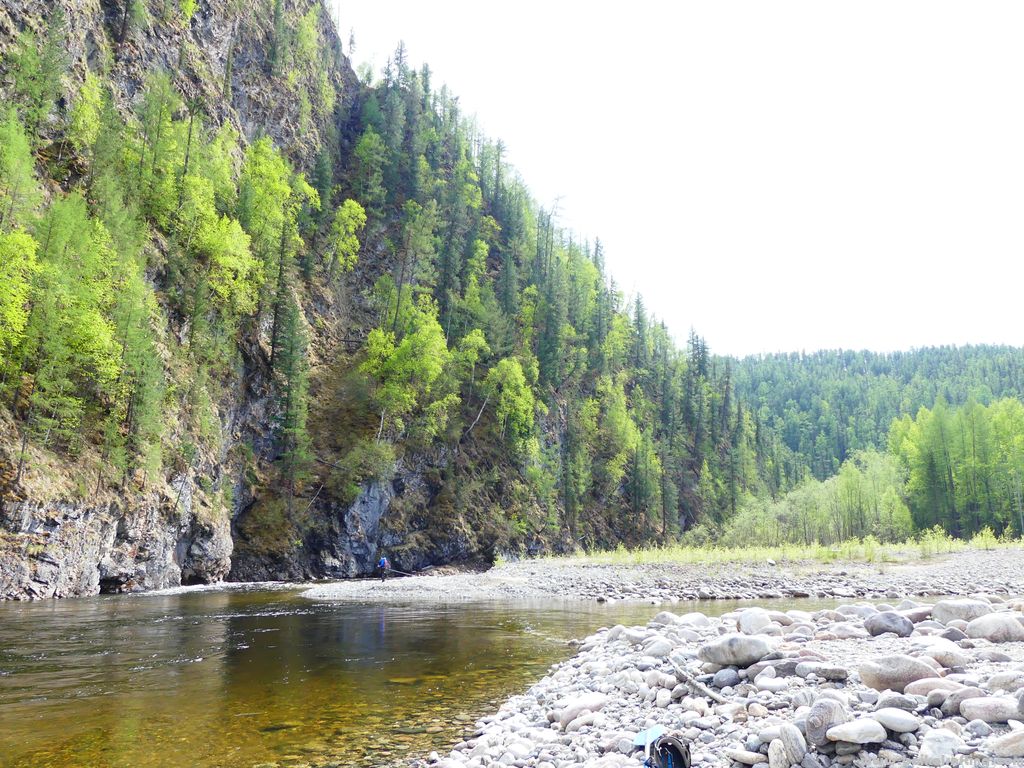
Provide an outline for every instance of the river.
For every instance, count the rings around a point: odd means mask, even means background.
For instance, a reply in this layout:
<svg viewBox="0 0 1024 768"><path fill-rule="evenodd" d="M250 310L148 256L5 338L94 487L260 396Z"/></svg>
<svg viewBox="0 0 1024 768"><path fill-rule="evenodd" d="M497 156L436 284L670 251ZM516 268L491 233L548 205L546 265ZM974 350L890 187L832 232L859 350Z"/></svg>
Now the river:
<svg viewBox="0 0 1024 768"><path fill-rule="evenodd" d="M477 717L496 708L505 697L523 690L572 652L566 641L614 623L644 623L659 609L649 605L543 601L472 604L385 605L313 602L300 596L301 589L176 590L165 594L112 596L32 603L0 603L0 765L4 768L145 768L171 766L218 768L385 765L447 747L459 740Z"/></svg>

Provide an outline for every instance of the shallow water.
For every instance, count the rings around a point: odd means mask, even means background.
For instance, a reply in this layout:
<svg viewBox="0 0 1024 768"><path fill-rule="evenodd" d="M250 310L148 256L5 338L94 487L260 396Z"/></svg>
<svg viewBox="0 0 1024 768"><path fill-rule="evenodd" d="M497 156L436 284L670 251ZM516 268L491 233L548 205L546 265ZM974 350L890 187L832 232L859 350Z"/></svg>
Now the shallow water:
<svg viewBox="0 0 1024 768"><path fill-rule="evenodd" d="M551 664L573 655L566 641L616 623L646 623L660 608L642 604L601 604L570 601L389 605L316 602L300 597L300 589L191 591L139 596L113 596L34 603L0 603L0 765L4 768L152 768L158 766L217 768L384 765L449 747L481 716L543 676ZM736 604L720 602L666 606L677 613L695 609L718 615ZM819 607L806 601L791 601L778 607Z"/></svg>
<svg viewBox="0 0 1024 768"><path fill-rule="evenodd" d="M551 664L572 654L565 642L611 622L643 623L659 609L650 606L571 603L528 603L386 606L310 602L297 591L231 591L104 597L30 604L0 603L0 765L6 767L105 766L131 768L177 765L195 767L379 765L451 745L474 719L543 675Z"/></svg>

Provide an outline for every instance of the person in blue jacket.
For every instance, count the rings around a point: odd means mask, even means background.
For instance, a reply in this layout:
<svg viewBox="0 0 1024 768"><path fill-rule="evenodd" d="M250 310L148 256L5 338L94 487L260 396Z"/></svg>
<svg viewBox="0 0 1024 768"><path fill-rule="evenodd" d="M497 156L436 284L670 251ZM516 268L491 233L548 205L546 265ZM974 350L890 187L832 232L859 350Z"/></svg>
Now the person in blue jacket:
<svg viewBox="0 0 1024 768"><path fill-rule="evenodd" d="M378 568L380 572L380 577L382 582L384 581L387 575L391 568L389 559L385 556L382 556L378 563Z"/></svg>

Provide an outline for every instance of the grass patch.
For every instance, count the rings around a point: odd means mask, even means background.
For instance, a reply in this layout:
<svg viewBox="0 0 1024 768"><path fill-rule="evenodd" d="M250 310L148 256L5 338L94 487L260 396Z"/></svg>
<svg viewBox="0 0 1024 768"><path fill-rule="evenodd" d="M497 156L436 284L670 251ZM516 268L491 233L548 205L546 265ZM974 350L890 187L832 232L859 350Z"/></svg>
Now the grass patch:
<svg viewBox="0 0 1024 768"><path fill-rule="evenodd" d="M827 545L817 544L781 544L773 546L748 546L728 547L675 544L659 547L628 549L621 545L612 551L580 552L570 556L542 558L585 564L621 565L669 564L698 565L765 562L772 559L776 562L817 562L896 563L928 558L967 549L990 550L1024 545L1022 540L997 539L991 531L982 531L968 541L951 537L940 528L936 527L919 533L916 537L902 542L881 542L872 536Z"/></svg>

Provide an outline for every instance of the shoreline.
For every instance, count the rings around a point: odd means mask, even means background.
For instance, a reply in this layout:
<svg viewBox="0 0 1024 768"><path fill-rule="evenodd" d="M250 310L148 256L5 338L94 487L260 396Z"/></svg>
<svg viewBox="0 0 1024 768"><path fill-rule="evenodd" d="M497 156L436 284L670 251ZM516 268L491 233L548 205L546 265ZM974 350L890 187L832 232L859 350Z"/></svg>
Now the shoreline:
<svg viewBox="0 0 1024 768"><path fill-rule="evenodd" d="M415 602L460 602L511 599L573 599L605 601L641 601L655 605L704 600L855 599L889 599L934 597L986 593L996 595L1024 594L1024 552L1019 547L993 550L966 550L916 562L896 563L807 562L751 563L606 565L568 559L529 560L502 564L483 572L442 573L391 578L382 583L378 579L326 582L310 586L301 594L308 599L334 601Z"/></svg>
<svg viewBox="0 0 1024 768"><path fill-rule="evenodd" d="M637 732L661 725L691 746L694 766L712 768L747 765L771 768L829 768L833 766L1016 765L1024 754L1024 602L992 595L924 603L904 598L891 604L839 603L831 609L780 612L751 606L712 618L700 613L677 614L663 610L644 626L602 628L582 642L576 655L553 668L525 693L511 697L494 714L478 719L473 736L455 745L445 757L433 752L425 764L439 768L476 768L488 765L545 768L621 768L643 764L643 753L634 751L633 740Z"/></svg>

